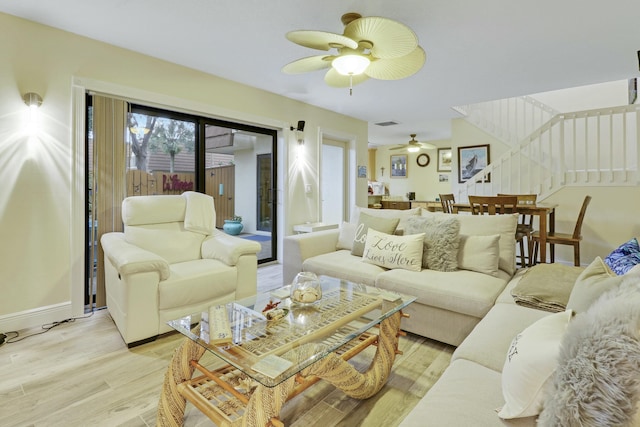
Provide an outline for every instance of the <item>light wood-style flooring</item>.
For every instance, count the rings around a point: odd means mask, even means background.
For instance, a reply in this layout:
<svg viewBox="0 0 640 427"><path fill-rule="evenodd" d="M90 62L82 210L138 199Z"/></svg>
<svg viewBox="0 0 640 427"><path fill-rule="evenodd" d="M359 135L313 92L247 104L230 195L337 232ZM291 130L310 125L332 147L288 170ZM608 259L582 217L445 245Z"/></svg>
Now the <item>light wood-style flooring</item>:
<svg viewBox="0 0 640 427"><path fill-rule="evenodd" d="M60 325L45 333L14 343L0 346L0 426L42 427L65 426L154 426L158 400L165 371L174 350L183 338L177 333L167 334L150 343L129 349L125 346L106 309L89 317ZM409 334L400 338L400 348L405 354L398 356L387 384L376 396L364 401L349 398L332 386L322 381L285 404L281 417L287 426L298 427L365 426L396 426L439 377L449 363L453 347ZM259 290L266 290L282 286L281 264L259 267ZM213 426L212 422L192 406L188 404L184 426ZM365 369L375 350L369 349L351 360L359 368ZM24 336L41 330L33 329L19 332ZM206 364L208 359L216 357L208 355L201 360Z"/></svg>

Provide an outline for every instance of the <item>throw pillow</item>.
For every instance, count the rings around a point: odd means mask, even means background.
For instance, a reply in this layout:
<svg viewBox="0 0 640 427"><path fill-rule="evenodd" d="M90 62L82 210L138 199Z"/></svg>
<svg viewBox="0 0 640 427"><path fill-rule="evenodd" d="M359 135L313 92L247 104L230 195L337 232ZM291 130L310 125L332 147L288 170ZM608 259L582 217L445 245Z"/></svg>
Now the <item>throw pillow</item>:
<svg viewBox="0 0 640 427"><path fill-rule="evenodd" d="M458 260L458 268L482 273L494 276L498 276L499 260L499 246L500 234L488 236L476 236L460 235L459 248L457 262Z"/></svg>
<svg viewBox="0 0 640 427"><path fill-rule="evenodd" d="M459 233L460 225L456 216L446 215L434 215L425 217L419 216L410 217L406 219L405 232L407 235L424 233L423 268L441 271L455 271L458 267Z"/></svg>
<svg viewBox="0 0 640 427"><path fill-rule="evenodd" d="M368 215L368 214L361 212L359 218L360 218L357 227L351 253L356 256L362 256L364 249L369 228L388 234L393 234L398 224L399 220L398 218L385 218Z"/></svg>
<svg viewBox="0 0 640 427"><path fill-rule="evenodd" d="M337 245L336 244L336 249L343 249L352 250L356 232L357 225L350 223L346 222L342 222L340 227Z"/></svg>
<svg viewBox="0 0 640 427"><path fill-rule="evenodd" d="M577 278L568 300L567 307L579 313L584 312L604 293L619 286L625 276L618 276L610 270L600 257L596 257L594 260Z"/></svg>
<svg viewBox="0 0 640 427"><path fill-rule="evenodd" d="M632 268L636 265L640 264L640 246L636 238L632 238L632 239L618 247L607 256L604 261L611 269L614 272L618 275L622 275Z"/></svg>
<svg viewBox="0 0 640 427"><path fill-rule="evenodd" d="M403 229L406 218L413 216L420 215L422 210L420 207L402 210L398 209L385 209L365 208L354 206L351 212L350 222L354 224L358 224L360 214L363 213L372 216L387 218L400 218L397 227L398 231Z"/></svg>
<svg viewBox="0 0 640 427"><path fill-rule="evenodd" d="M638 279L633 277L622 283L619 287L604 295L593 304L586 313L578 314L567 330L562 342L558 365L546 400L538 421L539 425L546 427L557 426L616 426L629 427L638 425L638 406L640 399L640 288Z"/></svg>
<svg viewBox="0 0 640 427"><path fill-rule="evenodd" d="M362 258L364 262L391 269L401 268L411 271L421 271L424 234L397 236L379 232L370 228L367 234L366 242Z"/></svg>
<svg viewBox="0 0 640 427"><path fill-rule="evenodd" d="M566 328L572 316L571 309L544 317L531 325L514 338L508 351L502 372L502 392L506 403L498 413L501 418L508 419L532 416L540 414L545 397L545 384L550 380L557 364L556 359L560 348L560 344Z"/></svg>

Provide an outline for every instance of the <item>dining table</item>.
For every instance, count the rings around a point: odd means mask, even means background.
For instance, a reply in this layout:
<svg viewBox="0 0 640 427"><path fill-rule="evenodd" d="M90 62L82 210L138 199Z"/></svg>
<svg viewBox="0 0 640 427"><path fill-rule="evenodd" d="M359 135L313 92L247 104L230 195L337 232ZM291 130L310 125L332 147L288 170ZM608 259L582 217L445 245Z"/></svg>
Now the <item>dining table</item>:
<svg viewBox="0 0 640 427"><path fill-rule="evenodd" d="M513 213L527 215L531 215L538 218L539 228L538 234L539 236L539 248L540 258L539 262L546 263L546 251L547 235L555 233L555 211L558 205L549 203L539 203L533 204L519 203L513 207ZM467 202L458 202L453 204L453 213L457 214L461 212L472 212L471 205Z"/></svg>

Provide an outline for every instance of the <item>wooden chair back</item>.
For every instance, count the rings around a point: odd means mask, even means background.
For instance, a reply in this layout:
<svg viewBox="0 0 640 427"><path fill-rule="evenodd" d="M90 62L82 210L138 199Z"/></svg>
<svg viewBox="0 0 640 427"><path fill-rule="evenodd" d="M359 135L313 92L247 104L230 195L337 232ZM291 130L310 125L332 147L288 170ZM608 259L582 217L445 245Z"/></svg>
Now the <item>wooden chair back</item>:
<svg viewBox="0 0 640 427"><path fill-rule="evenodd" d="M592 198L591 196L587 195L584 200L576 222L573 233L573 239L579 239L581 235L581 230L586 210Z"/></svg>
<svg viewBox="0 0 640 427"><path fill-rule="evenodd" d="M473 215L484 215L509 214L514 212L514 209L517 204L517 196L468 196L471 209Z"/></svg>
<svg viewBox="0 0 640 427"><path fill-rule="evenodd" d="M517 203L520 205L530 205L535 206L537 202L537 194L510 194L498 193L497 196L517 196ZM533 215L526 215L524 214L520 216L520 224L526 225L532 227L533 225Z"/></svg>
<svg viewBox="0 0 640 427"><path fill-rule="evenodd" d="M443 210L444 213L453 213L453 205L455 202L455 198L454 194L439 194L439 196Z"/></svg>

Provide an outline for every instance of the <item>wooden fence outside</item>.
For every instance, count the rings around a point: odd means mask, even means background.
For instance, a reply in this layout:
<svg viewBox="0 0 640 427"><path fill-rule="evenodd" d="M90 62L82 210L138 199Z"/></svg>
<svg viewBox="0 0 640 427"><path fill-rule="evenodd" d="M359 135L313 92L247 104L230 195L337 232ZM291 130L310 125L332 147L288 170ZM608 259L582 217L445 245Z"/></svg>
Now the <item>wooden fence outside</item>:
<svg viewBox="0 0 640 427"><path fill-rule="evenodd" d="M138 170L129 170L126 177L127 189L126 196L156 195L167 195L180 194L186 191L195 191L195 173L174 173L159 171L151 173ZM205 169L205 185L206 193L213 197L216 211L216 227L221 228L225 219L232 217L235 211L235 165L230 165Z"/></svg>

